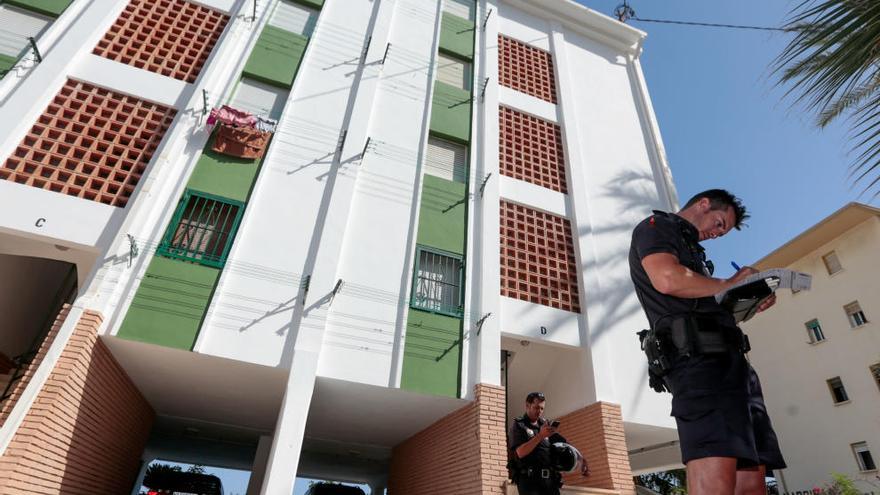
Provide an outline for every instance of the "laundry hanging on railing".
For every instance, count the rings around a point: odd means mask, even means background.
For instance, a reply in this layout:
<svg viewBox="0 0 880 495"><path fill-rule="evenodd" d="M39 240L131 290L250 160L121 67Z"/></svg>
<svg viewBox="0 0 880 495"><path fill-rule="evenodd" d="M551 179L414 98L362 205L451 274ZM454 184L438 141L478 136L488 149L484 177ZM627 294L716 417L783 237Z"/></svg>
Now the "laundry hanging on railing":
<svg viewBox="0 0 880 495"><path fill-rule="evenodd" d="M212 147L213 151L227 155L249 159L257 159L262 158L272 134L271 132L261 131L253 127L236 127L226 124L220 124Z"/></svg>
<svg viewBox="0 0 880 495"><path fill-rule="evenodd" d="M236 109L226 105L211 110L207 120L207 125L212 126L217 122L234 126L247 126L252 127L256 125L258 118L248 112Z"/></svg>
<svg viewBox="0 0 880 495"><path fill-rule="evenodd" d="M213 151L227 155L249 159L258 159L262 157L270 139L277 126L277 121L248 113L248 112L225 105L217 108L212 109L207 120L208 127L219 124L212 147Z"/></svg>

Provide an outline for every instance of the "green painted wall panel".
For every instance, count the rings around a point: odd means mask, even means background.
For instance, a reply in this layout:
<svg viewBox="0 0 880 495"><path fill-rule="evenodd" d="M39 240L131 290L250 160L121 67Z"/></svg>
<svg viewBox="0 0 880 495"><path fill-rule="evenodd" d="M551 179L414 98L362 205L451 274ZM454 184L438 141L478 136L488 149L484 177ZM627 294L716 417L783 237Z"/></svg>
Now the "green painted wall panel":
<svg viewBox="0 0 880 495"><path fill-rule="evenodd" d="M325 0L292 0L297 3L320 10L323 6Z"/></svg>
<svg viewBox="0 0 880 495"><path fill-rule="evenodd" d="M290 87L299 67L308 42L308 38L270 25L266 25L250 55L242 75L260 80L268 84L284 87Z"/></svg>
<svg viewBox="0 0 880 495"><path fill-rule="evenodd" d="M210 302L213 291L220 273L218 269L181 261L155 256L151 262L131 304L117 336L122 338L187 350L191 350L194 344L204 315Z"/></svg>
<svg viewBox="0 0 880 495"><path fill-rule="evenodd" d="M470 137L472 97L470 92L436 80L433 97L430 127L431 132L439 137L465 144L469 143Z"/></svg>
<svg viewBox="0 0 880 495"><path fill-rule="evenodd" d="M246 201L262 160L252 160L239 158L221 154L210 150L215 138L211 136L198 162L188 183L187 188L243 202Z"/></svg>
<svg viewBox="0 0 880 495"><path fill-rule="evenodd" d="M440 38L440 50L459 57L469 60L473 60L474 48L475 23L444 11L442 18Z"/></svg>
<svg viewBox="0 0 880 495"><path fill-rule="evenodd" d="M8 72L17 62L18 59L4 54L0 54L0 79L2 79Z"/></svg>
<svg viewBox="0 0 880 495"><path fill-rule="evenodd" d="M4 2L0 2L23 8L35 12L54 17L59 16L72 2L72 0L7 0Z"/></svg>
<svg viewBox="0 0 880 495"><path fill-rule="evenodd" d="M422 393L455 397L459 397L459 389L461 362L461 339L462 319L410 309L408 317L401 382L401 388Z"/></svg>
<svg viewBox="0 0 880 495"><path fill-rule="evenodd" d="M465 246L466 184L451 181L431 175L425 173L420 208L420 213L417 237L417 244L436 248L450 252L463 255Z"/></svg>

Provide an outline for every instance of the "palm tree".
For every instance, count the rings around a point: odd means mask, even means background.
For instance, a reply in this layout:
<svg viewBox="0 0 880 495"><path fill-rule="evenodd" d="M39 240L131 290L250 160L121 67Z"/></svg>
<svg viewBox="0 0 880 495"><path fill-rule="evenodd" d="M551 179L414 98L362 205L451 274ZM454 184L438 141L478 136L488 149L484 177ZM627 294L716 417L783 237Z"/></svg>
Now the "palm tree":
<svg viewBox="0 0 880 495"><path fill-rule="evenodd" d="M850 167L850 178L854 184L867 182L863 192L873 189L880 189L880 96L880 0L802 0L793 10L785 29L796 35L772 64L773 73L779 77L779 84L789 86L785 96L794 98L794 103L803 105L817 116L816 124L821 128L845 114L854 143L852 149L857 155Z"/></svg>

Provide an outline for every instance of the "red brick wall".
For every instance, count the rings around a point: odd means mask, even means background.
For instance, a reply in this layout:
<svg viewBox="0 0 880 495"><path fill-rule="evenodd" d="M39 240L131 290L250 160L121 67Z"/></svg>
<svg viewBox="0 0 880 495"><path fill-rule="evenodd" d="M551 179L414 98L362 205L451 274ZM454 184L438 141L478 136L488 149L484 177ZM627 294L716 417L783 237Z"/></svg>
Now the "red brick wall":
<svg viewBox="0 0 880 495"><path fill-rule="evenodd" d="M0 428L4 424L10 413L45 356L48 350L69 313L69 305L65 303L57 316L50 330L39 347L38 351L34 358L27 366L20 379L13 384L9 391L10 396L0 404ZM1 395L4 390L0 390Z"/></svg>
<svg viewBox="0 0 880 495"><path fill-rule="evenodd" d="M508 201L502 200L500 210L500 261L501 295L573 312L580 312L578 281L578 271L575 259L571 224L567 219Z"/></svg>
<svg viewBox="0 0 880 495"><path fill-rule="evenodd" d="M620 405L603 402L598 402L560 418L561 422L560 433L585 456L588 462L592 473L588 478L576 473L565 478L565 485L619 490L621 494L635 494L625 437Z"/></svg>
<svg viewBox="0 0 880 495"><path fill-rule="evenodd" d="M96 334L102 318L98 313L85 311L56 366L0 461L0 495L47 494L129 494L138 472L141 456L155 413Z"/></svg>
<svg viewBox="0 0 880 495"><path fill-rule="evenodd" d="M396 446L392 451L388 488L390 495L502 494L504 482L507 478L506 465L506 446L504 416L504 390L500 387L480 384L475 387L475 401L450 414Z"/></svg>

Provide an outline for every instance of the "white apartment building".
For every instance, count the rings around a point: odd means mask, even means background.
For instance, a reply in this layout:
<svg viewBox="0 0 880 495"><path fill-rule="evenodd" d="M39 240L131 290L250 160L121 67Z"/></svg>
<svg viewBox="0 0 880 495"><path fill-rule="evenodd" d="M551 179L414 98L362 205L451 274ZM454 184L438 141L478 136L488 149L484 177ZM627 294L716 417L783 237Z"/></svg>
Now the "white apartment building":
<svg viewBox="0 0 880 495"><path fill-rule="evenodd" d="M655 209L676 209L677 200L639 60L646 34L567 0L19 0L0 3L0 27L7 29L0 92L0 228L0 392L0 493L128 493L137 488L148 464L155 459L251 470L249 493L289 494L297 476L368 483L375 493L501 493L505 484L505 428L531 390L548 395L547 416L562 418L562 432L587 455L594 475L568 478L569 486L632 494L632 475L679 464L668 397L651 392L635 332L646 325L628 274L627 256L632 226Z"/></svg>
<svg viewBox="0 0 880 495"><path fill-rule="evenodd" d="M808 291L778 291L778 301L773 309L758 315L744 325L753 347L750 359L761 378L767 406L789 467L776 473L781 493L792 495L809 494L831 480L832 473L840 473L852 478L864 493L880 493L877 464L880 453L880 333L874 320L880 313L877 254L880 249L880 209L858 203L850 203L762 258L755 266L760 269L782 267L812 274L812 288Z"/></svg>

